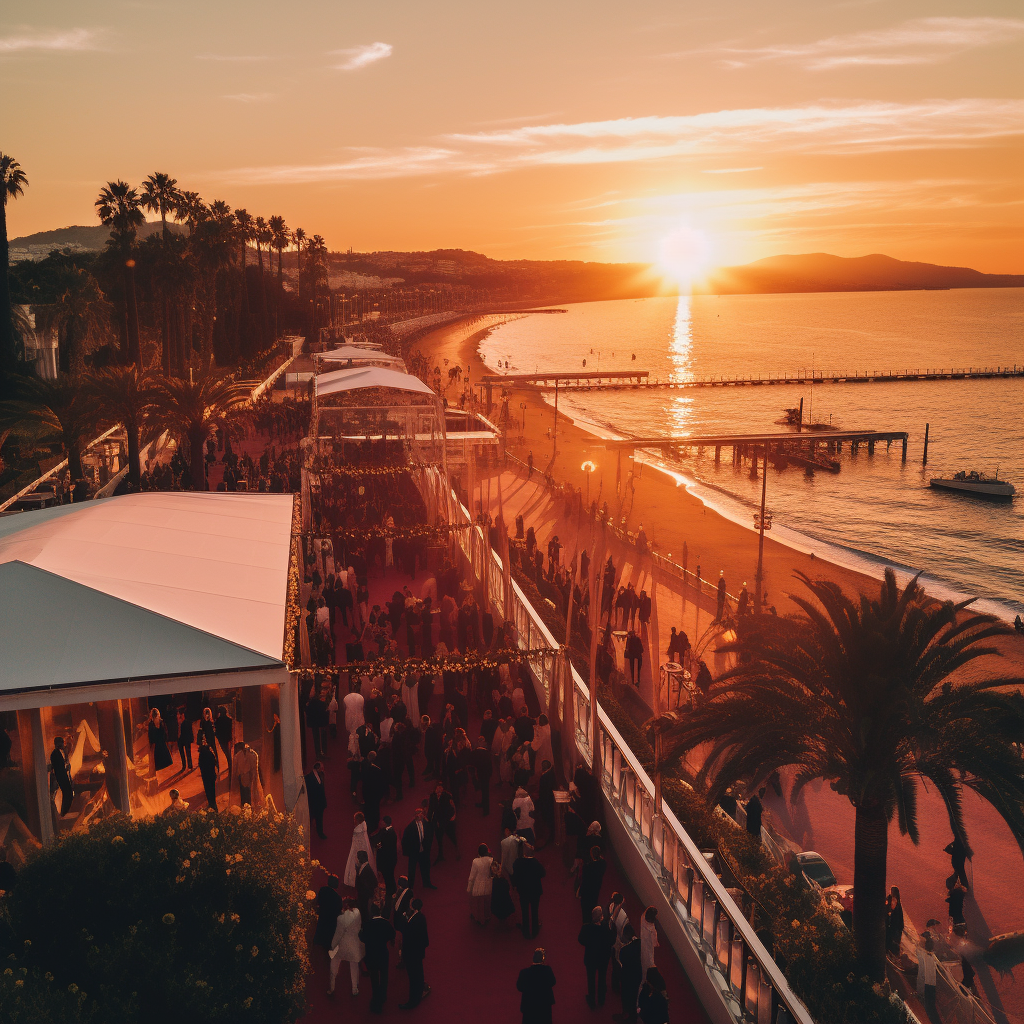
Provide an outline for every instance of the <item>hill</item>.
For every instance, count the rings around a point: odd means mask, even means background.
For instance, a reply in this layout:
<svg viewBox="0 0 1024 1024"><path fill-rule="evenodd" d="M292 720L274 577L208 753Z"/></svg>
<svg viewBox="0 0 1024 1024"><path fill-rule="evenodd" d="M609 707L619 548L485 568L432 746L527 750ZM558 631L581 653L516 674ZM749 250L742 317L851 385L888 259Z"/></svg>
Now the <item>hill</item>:
<svg viewBox="0 0 1024 1024"><path fill-rule="evenodd" d="M69 248L76 251L101 251L110 236L110 228L101 224L68 226L14 238L9 241L11 263L25 259L37 260L44 258L51 250ZM161 230L160 222L147 222L138 229L139 238L145 238ZM168 226L173 231L185 232L186 227L172 223Z"/></svg>
<svg viewBox="0 0 1024 1024"><path fill-rule="evenodd" d="M880 254L849 258L822 253L769 257L746 265L722 268L711 275L700 291L713 294L891 290L1014 287L1024 286L1024 275L1007 275L987 274L972 269L903 261Z"/></svg>

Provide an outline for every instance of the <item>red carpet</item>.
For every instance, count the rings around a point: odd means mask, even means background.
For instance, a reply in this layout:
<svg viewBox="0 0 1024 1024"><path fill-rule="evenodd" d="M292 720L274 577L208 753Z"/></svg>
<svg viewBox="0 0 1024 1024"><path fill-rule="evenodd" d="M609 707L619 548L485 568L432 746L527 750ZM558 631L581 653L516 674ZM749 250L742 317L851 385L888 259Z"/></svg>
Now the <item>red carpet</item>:
<svg viewBox="0 0 1024 1024"><path fill-rule="evenodd" d="M455 862L446 842L446 860L431 870L437 891L414 887L423 900L430 941L425 962L425 976L432 993L415 1009L403 1012L397 1006L407 998L408 986L404 971L396 968L392 958L387 1002L382 1017L369 1014L370 979L362 978L358 997L351 997L346 964L339 973L335 995L327 997L327 954L319 947L310 945L312 969L307 986L307 1022L395 1020L518 1024L521 1020L516 982L519 970L530 963L535 946L543 946L557 979L554 1022L608 1021L622 1008L618 996L609 990L606 1006L593 1011L587 1006L583 951L577 940L581 922L580 907L562 860L562 849L551 845L536 854L547 870L540 908L541 931L535 940L526 940L517 928L506 928L494 920L484 929L470 921L466 882L478 844L487 843L493 853L497 852L500 813L497 803L510 795L510 788L493 777L490 816L483 819L470 784L457 820L461 860ZM330 747L331 760L326 763L328 808L325 817L325 841L313 836L311 856L340 877L349 852L355 806L349 793L344 729ZM708 1019L665 938L655 960L667 981L671 1023L704 1022ZM637 929L643 908L610 855L601 899L606 905L614 889L624 893L631 922ZM414 809L427 794L432 783L419 781L412 791L406 789L402 802L384 804L381 813L390 815L400 836ZM395 573L386 580L371 579L371 603L379 603L404 581ZM436 694L428 712L434 718L440 710L441 696ZM324 872L315 872L314 889L325 883ZM423 771L423 754L417 757L417 776ZM312 764L312 744L307 733L308 761ZM404 873L405 858L400 858L399 873Z"/></svg>

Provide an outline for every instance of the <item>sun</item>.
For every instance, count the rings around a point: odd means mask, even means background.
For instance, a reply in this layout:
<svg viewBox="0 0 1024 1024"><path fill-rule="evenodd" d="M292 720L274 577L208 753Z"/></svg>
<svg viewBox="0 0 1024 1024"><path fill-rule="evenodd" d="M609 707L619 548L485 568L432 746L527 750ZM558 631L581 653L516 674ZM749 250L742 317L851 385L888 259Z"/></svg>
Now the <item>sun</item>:
<svg viewBox="0 0 1024 1024"><path fill-rule="evenodd" d="M663 274L682 287L688 287L703 276L711 266L712 254L711 240L706 232L687 223L683 222L676 225L671 232L659 241L659 252L658 265Z"/></svg>

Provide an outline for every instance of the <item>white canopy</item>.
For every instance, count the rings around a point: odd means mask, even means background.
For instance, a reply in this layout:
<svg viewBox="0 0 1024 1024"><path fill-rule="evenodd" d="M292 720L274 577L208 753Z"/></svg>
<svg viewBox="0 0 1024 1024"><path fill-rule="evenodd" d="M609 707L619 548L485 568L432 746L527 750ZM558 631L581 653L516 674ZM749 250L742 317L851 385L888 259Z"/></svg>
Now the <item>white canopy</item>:
<svg viewBox="0 0 1024 1024"><path fill-rule="evenodd" d="M382 367L370 366L359 368L343 369L320 374L316 378L316 389L318 397L371 387L380 387L437 397L433 390L417 377Z"/></svg>
<svg viewBox="0 0 1024 1024"><path fill-rule="evenodd" d="M405 370L404 361L399 357L390 355L386 353L353 345L344 345L332 350L319 354L318 358L325 362L340 362L351 360L355 366L376 365L391 367L396 369Z"/></svg>
<svg viewBox="0 0 1024 1024"><path fill-rule="evenodd" d="M0 517L0 595L0 646L6 653L0 668L0 689L29 689L120 678L138 678L228 669L280 666L283 648L293 501L291 495L233 493L145 492Z"/></svg>

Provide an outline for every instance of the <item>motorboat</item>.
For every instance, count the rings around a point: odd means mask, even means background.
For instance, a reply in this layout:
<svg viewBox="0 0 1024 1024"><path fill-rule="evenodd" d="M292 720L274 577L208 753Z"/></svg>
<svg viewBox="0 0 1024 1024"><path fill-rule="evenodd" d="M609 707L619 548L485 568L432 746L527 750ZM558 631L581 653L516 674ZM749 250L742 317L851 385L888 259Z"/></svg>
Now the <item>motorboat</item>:
<svg viewBox="0 0 1024 1024"><path fill-rule="evenodd" d="M999 480L997 475L992 477L973 471L968 472L962 471L951 478L930 478L930 486L936 489L953 491L988 500L1010 501L1016 493L1013 485L1006 481Z"/></svg>

